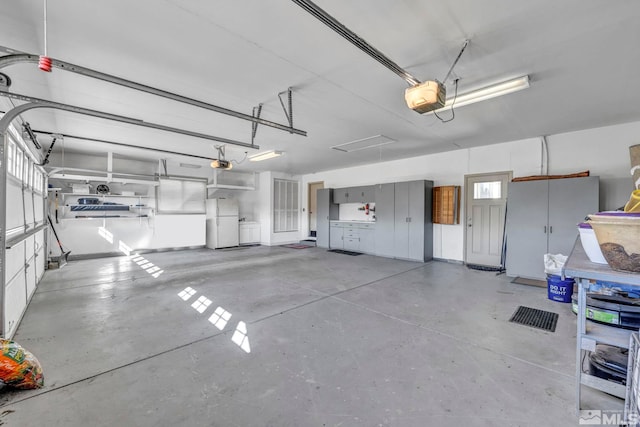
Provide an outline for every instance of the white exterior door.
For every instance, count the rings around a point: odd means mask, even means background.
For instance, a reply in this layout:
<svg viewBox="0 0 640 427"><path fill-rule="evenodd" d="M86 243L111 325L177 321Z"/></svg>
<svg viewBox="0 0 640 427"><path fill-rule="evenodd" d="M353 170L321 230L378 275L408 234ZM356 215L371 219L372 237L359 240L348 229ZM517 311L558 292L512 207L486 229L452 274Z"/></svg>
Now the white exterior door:
<svg viewBox="0 0 640 427"><path fill-rule="evenodd" d="M500 173L476 175L469 175L465 177L465 240L466 244L465 257L466 263L487 266L501 266L507 195L507 186L512 177L512 172L500 172Z"/></svg>

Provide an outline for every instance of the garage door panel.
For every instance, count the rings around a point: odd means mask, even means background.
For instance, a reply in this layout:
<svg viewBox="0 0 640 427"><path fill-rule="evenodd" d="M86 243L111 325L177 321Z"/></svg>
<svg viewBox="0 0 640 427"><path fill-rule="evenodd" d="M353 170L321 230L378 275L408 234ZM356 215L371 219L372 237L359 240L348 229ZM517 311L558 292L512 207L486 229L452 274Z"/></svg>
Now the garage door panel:
<svg viewBox="0 0 640 427"><path fill-rule="evenodd" d="M6 225L7 230L25 226L24 223L21 188L19 183L13 179L8 178L7 181Z"/></svg>
<svg viewBox="0 0 640 427"><path fill-rule="evenodd" d="M5 336L11 336L17 327L17 323L22 313L25 308L27 299L24 274L20 274L13 280L9 282L5 290L5 322L3 330L5 331Z"/></svg>
<svg viewBox="0 0 640 427"><path fill-rule="evenodd" d="M34 261L28 264L26 271L25 277L26 289L26 299L30 298L33 293L35 292L37 283L36 278L36 266Z"/></svg>
<svg viewBox="0 0 640 427"><path fill-rule="evenodd" d="M24 241L17 244L10 249L6 249L6 272L5 277L8 282L15 277L24 267L25 263L25 258L24 253L25 243Z"/></svg>
<svg viewBox="0 0 640 427"><path fill-rule="evenodd" d="M25 201L24 199L25 213L26 223L29 224L33 224L34 222L34 205L33 196L30 190L25 190Z"/></svg>
<svg viewBox="0 0 640 427"><path fill-rule="evenodd" d="M36 270L36 278L38 284L42 278L45 271L46 258L45 253L44 247L41 247L37 253L36 256L35 260Z"/></svg>
<svg viewBox="0 0 640 427"><path fill-rule="evenodd" d="M36 193L35 196L35 222L38 223L43 223L45 222L44 213L44 200L43 196Z"/></svg>

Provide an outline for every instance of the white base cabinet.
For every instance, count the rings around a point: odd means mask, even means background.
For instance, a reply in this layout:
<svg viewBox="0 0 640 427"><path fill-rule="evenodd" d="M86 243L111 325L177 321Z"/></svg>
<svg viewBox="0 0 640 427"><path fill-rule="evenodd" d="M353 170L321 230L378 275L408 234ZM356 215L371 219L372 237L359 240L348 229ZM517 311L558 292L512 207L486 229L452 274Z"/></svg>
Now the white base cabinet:
<svg viewBox="0 0 640 427"><path fill-rule="evenodd" d="M260 223L256 222L241 222L239 225L239 244L241 245L260 244L261 233L260 232L261 228Z"/></svg>

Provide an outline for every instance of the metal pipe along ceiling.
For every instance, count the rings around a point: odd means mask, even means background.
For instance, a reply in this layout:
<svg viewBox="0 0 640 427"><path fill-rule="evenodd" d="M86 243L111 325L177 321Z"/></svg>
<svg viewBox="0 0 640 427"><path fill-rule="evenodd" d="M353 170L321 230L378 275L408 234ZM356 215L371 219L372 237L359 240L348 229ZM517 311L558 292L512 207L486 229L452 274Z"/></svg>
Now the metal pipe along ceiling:
<svg viewBox="0 0 640 427"><path fill-rule="evenodd" d="M308 0L292 0L292 1L340 35L361 50L402 78L410 85L414 86L422 82L405 70L377 49L364 40L314 3Z"/></svg>
<svg viewBox="0 0 640 427"><path fill-rule="evenodd" d="M266 120L222 107L200 101L135 82L87 68L51 58L52 66L64 70L112 83L132 89L184 103L205 109L267 126L302 136L306 136L308 132L289 126ZM0 69L19 63L37 63L39 59L38 55L26 54L14 54L0 57Z"/></svg>
<svg viewBox="0 0 640 427"><path fill-rule="evenodd" d="M251 144L220 137L200 133L153 123L146 122L142 120L132 118L65 104L45 100L0 90L0 96L5 96L9 98L20 100L29 103L15 107L5 114L0 121L0 132L4 132L11 121L24 112L36 108L48 108L57 109L129 124L195 137L253 149L260 149L258 145Z"/></svg>

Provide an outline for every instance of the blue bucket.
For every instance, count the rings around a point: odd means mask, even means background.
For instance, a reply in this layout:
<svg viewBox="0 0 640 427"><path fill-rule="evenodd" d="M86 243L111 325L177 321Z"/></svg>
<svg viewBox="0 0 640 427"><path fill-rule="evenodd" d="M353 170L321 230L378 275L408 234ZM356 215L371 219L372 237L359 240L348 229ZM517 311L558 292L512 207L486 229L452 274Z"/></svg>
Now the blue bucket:
<svg viewBox="0 0 640 427"><path fill-rule="evenodd" d="M559 302L570 303L573 291L573 286L575 282L573 278L566 278L564 281L560 276L554 275L547 275L548 293L548 299Z"/></svg>

